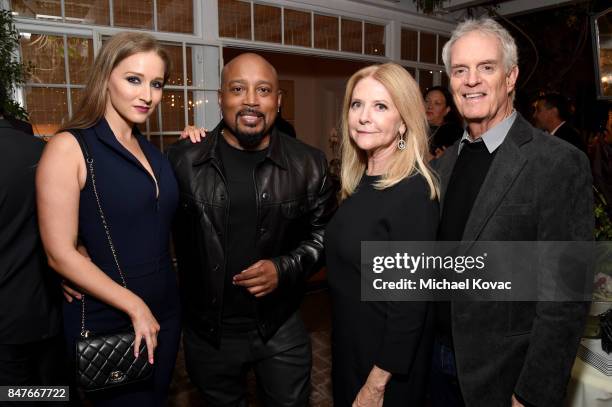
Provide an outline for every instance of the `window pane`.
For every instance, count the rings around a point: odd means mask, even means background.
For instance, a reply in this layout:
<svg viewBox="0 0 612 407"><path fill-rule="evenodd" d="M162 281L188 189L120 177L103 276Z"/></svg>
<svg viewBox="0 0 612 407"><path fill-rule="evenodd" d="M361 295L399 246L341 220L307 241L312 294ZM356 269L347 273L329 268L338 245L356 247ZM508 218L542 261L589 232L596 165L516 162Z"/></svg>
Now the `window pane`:
<svg viewBox="0 0 612 407"><path fill-rule="evenodd" d="M408 29L402 28L401 33L401 59L408 60L417 61L418 41L418 32Z"/></svg>
<svg viewBox="0 0 612 407"><path fill-rule="evenodd" d="M420 62L432 63L436 63L437 48L436 47L436 35L428 33L422 32L420 34Z"/></svg>
<svg viewBox="0 0 612 407"><path fill-rule="evenodd" d="M68 50L69 66L70 84L85 84L88 78L89 69L93 63L94 58L93 55L93 43L92 39L73 37L68 37Z"/></svg>
<svg viewBox="0 0 612 407"><path fill-rule="evenodd" d="M61 19L61 6L59 0L11 0L11 10L19 13L18 16L42 18L57 17L57 19Z"/></svg>
<svg viewBox="0 0 612 407"><path fill-rule="evenodd" d="M254 20L255 28L254 32L256 41L260 41L277 43L281 43L281 9L277 7L255 4L254 7Z"/></svg>
<svg viewBox="0 0 612 407"><path fill-rule="evenodd" d="M203 102L202 100L198 100L194 98L194 92L192 91L187 91L188 103L187 107L188 109L187 113L188 115L188 123L190 124L194 124L195 122L195 110L199 104Z"/></svg>
<svg viewBox="0 0 612 407"><path fill-rule="evenodd" d="M78 110L81 99L84 89L78 88L74 88L70 90L71 94L71 99L72 113L74 116L74 113Z"/></svg>
<svg viewBox="0 0 612 407"><path fill-rule="evenodd" d="M416 82L416 69L412 67L404 67L413 78Z"/></svg>
<svg viewBox="0 0 612 407"><path fill-rule="evenodd" d="M314 34L315 48L334 50L338 50L338 18L334 17L315 14L314 19Z"/></svg>
<svg viewBox="0 0 612 407"><path fill-rule="evenodd" d="M165 91L163 95L160 107L162 110L162 132L175 131L179 131L183 130L185 126L184 109L185 102L184 101L184 95L183 91Z"/></svg>
<svg viewBox="0 0 612 407"><path fill-rule="evenodd" d="M192 54L193 54L193 50L191 46L186 46L186 56L187 70L186 68L187 76L187 86L193 86L192 74L193 70L192 63L193 59Z"/></svg>
<svg viewBox="0 0 612 407"><path fill-rule="evenodd" d="M385 26L381 25L373 24L369 23L365 23L365 27L364 50L365 54L374 55L378 55L385 56Z"/></svg>
<svg viewBox="0 0 612 407"><path fill-rule="evenodd" d="M161 131L159 124L158 116L160 108L161 108L161 103L160 103L154 112L150 115L148 120L149 122L149 131L152 133L156 133ZM150 138L153 139L153 136Z"/></svg>
<svg viewBox="0 0 612 407"><path fill-rule="evenodd" d="M139 28L153 30L153 0L113 0L113 7L114 25L121 27Z"/></svg>
<svg viewBox="0 0 612 407"><path fill-rule="evenodd" d="M66 22L105 25L109 25L110 21L109 0L94 0L87 2L80 0L65 0L65 8Z"/></svg>
<svg viewBox="0 0 612 407"><path fill-rule="evenodd" d="M34 133L41 136L45 135L49 136L54 134L59 128L62 121L67 115L68 111L67 106L67 98L66 89L62 88L41 88L25 87L26 108L30 115L30 120L33 127Z"/></svg>
<svg viewBox="0 0 612 407"><path fill-rule="evenodd" d="M178 86L183 85L183 59L182 46L179 46L164 44L164 49L168 52L171 62L170 76L167 85Z"/></svg>
<svg viewBox="0 0 612 407"><path fill-rule="evenodd" d="M443 46L448 42L450 38L448 37L439 36L438 39L438 64L443 64L442 54Z"/></svg>
<svg viewBox="0 0 612 407"><path fill-rule="evenodd" d="M429 70L419 69L419 84L422 94L424 94L427 90L433 86L433 72Z"/></svg>
<svg viewBox="0 0 612 407"><path fill-rule="evenodd" d="M445 71L442 73L441 74L441 86L444 86L445 88L449 88L449 78Z"/></svg>
<svg viewBox="0 0 612 407"><path fill-rule="evenodd" d="M306 12L296 11L298 10L284 9L284 27L285 31L284 36L285 45L292 45L310 47L311 45L311 14Z"/></svg>
<svg viewBox="0 0 612 407"><path fill-rule="evenodd" d="M62 84L66 83L65 73L64 46L63 37L43 34L32 34L29 36L22 36L21 42L22 61L30 61L35 66L29 81L35 83Z"/></svg>
<svg viewBox="0 0 612 407"><path fill-rule="evenodd" d="M250 16L251 12L250 3L238 0L219 0L218 3L219 25L219 36L222 37L251 40L251 20Z"/></svg>
<svg viewBox="0 0 612 407"><path fill-rule="evenodd" d="M341 21L341 50L348 52L362 53L362 22L360 21L350 20L342 18Z"/></svg>
<svg viewBox="0 0 612 407"><path fill-rule="evenodd" d="M188 33L193 33L194 29L193 11L193 0L157 0L157 8L158 30L161 31Z"/></svg>

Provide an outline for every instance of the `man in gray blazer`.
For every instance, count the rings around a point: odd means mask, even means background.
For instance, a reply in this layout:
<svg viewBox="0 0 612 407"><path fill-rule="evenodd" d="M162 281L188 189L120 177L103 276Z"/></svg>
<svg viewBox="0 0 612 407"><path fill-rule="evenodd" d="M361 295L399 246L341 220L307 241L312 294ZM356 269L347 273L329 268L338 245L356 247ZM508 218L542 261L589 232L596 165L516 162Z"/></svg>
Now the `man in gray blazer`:
<svg viewBox="0 0 612 407"><path fill-rule="evenodd" d="M463 138L448 150L437 164L441 180L441 202L442 214L439 235L440 240L487 241L592 241L593 229L591 178L587 157L570 144L549 136L531 126L512 106L518 72L516 44L511 36L501 25L490 19L467 20L458 25L442 52L455 102L467 125ZM455 356L455 369L442 369L448 380L455 373L458 380L456 400L441 402L448 405L487 406L561 406L586 317L588 304L583 302L466 302L450 302L438 306L438 338L433 367L447 366L448 356ZM439 376L432 383L434 400L445 391ZM435 359L446 358L440 364Z"/></svg>

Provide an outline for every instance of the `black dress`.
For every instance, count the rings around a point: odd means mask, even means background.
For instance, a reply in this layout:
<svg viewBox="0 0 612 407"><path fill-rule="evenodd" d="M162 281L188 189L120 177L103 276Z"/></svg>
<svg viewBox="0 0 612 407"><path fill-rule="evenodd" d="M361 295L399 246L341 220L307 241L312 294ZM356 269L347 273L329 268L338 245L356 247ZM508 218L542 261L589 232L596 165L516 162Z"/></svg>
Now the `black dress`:
<svg viewBox="0 0 612 407"><path fill-rule="evenodd" d="M325 240L329 282L332 304L332 371L334 406L350 406L374 365L392 373L392 377L385 390L384 406L420 406L423 402L431 356L433 314L429 302L361 302L360 270L361 241L435 241L439 215L437 201L429 199L429 187L421 175L412 176L389 188L378 190L372 185L380 178L364 175L355 193L344 201L327 227Z"/></svg>

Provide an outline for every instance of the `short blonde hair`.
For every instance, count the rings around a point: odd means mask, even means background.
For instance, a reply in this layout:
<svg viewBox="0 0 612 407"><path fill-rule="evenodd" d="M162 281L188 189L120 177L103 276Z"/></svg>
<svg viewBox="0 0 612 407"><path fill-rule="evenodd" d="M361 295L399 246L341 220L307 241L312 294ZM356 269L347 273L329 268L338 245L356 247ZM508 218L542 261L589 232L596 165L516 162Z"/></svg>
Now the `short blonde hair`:
<svg viewBox="0 0 612 407"><path fill-rule="evenodd" d="M426 162L425 157L428 146L428 127L423 99L419 87L407 71L401 66L394 63L387 63L380 65L373 65L363 68L352 75L347 84L342 110L341 141L342 152L341 183L341 199L345 199L354 193L366 169L367 163L367 153L359 148L350 137L348 121L349 112L353 91L358 82L367 77L371 77L381 83L389 93L400 115L401 119L406 126L405 138L407 147L403 150L396 149L390 158L390 163L386 172L376 184L376 189L385 189L416 173L420 173L428 183L430 190L430 198L435 199L439 194L438 182L433 172Z"/></svg>

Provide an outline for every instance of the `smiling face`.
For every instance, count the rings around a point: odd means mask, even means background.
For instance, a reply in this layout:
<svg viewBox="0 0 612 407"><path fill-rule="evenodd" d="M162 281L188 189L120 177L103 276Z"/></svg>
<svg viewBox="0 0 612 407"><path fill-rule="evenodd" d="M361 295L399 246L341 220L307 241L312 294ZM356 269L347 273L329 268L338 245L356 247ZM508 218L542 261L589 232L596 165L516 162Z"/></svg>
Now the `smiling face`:
<svg viewBox="0 0 612 407"><path fill-rule="evenodd" d="M108 82L107 89L108 95L106 105L106 116L111 118L119 116L130 125L144 123L154 110L161 100L165 68L163 60L154 52L142 52L130 56L122 60L111 72Z"/></svg>
<svg viewBox="0 0 612 407"><path fill-rule="evenodd" d="M440 126L444 123L444 119L450 110L445 97L443 93L438 90L432 90L426 94L425 101L427 120L430 125Z"/></svg>
<svg viewBox="0 0 612 407"><path fill-rule="evenodd" d="M222 87L219 91L219 101L225 125L230 137L234 136L242 147L248 149L258 148L269 134L270 129L274 123L281 100L277 75L273 67L263 58L255 54L246 53L235 58L227 64L224 70Z"/></svg>
<svg viewBox="0 0 612 407"><path fill-rule="evenodd" d="M397 109L384 85L371 77L365 77L356 84L353 90L348 113L348 126L350 137L360 149L365 151L370 155L382 155L393 152L397 147L398 135L406 133L406 128Z"/></svg>
<svg viewBox="0 0 612 407"><path fill-rule="evenodd" d="M511 114L513 108L510 94L514 89L519 68L513 67L510 72L506 72L503 62L501 43L496 37L475 32L470 32L457 40L452 46L450 53L451 73L450 83L457 108L467 123L472 137L478 137Z"/></svg>

